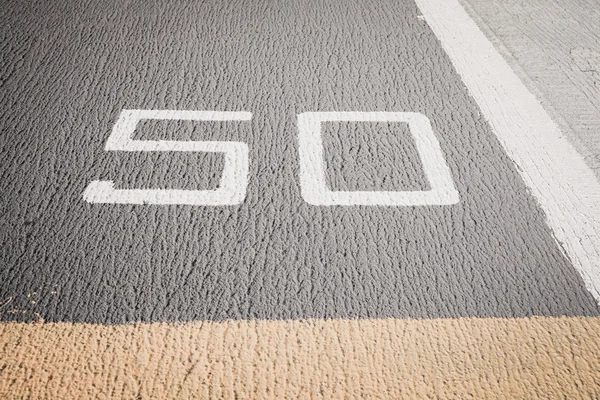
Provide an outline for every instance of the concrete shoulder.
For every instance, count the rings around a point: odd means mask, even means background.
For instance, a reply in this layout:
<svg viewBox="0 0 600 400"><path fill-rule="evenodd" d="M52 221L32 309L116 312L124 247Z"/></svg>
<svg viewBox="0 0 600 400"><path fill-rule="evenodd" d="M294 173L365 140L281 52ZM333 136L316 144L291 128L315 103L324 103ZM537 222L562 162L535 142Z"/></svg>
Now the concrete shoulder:
<svg viewBox="0 0 600 400"><path fill-rule="evenodd" d="M586 164L594 171L596 178L600 180L600 122L600 10L593 0L575 0L567 2L556 0L535 0L524 2L516 0L460 0L467 11L529 89L538 99L585 160Z"/></svg>

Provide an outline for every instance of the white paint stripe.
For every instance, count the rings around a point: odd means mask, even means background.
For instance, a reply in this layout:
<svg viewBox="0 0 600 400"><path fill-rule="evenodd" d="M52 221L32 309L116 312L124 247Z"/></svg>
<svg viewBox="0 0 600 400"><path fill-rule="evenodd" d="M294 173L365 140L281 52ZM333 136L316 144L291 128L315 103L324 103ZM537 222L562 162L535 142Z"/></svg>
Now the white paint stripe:
<svg viewBox="0 0 600 400"><path fill-rule="evenodd" d="M565 138L537 100L524 85L462 7L457 0L415 0L426 20L439 39L461 77L508 154L518 166L522 177L545 212L548 223L574 265L582 276L586 286L600 304L600 184L574 148Z"/></svg>

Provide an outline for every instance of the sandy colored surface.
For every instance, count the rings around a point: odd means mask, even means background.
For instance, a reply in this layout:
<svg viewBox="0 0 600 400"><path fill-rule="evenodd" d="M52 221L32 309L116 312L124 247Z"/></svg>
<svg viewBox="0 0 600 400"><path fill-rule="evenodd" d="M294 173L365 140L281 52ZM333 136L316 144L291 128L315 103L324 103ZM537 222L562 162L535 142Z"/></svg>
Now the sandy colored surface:
<svg viewBox="0 0 600 400"><path fill-rule="evenodd" d="M531 318L533 319L341 320L272 321L170 324L151 324L108 326L84 324L29 324L7 323L0 326L0 398L136 398L149 399L172 398L530 398L598 398L600 394L600 318Z"/></svg>

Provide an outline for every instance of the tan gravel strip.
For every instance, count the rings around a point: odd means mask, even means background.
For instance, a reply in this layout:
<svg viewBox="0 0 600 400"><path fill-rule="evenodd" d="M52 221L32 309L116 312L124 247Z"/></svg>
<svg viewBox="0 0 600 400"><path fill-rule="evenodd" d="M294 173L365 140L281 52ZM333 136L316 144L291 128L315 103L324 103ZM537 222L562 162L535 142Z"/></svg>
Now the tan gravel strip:
<svg viewBox="0 0 600 400"><path fill-rule="evenodd" d="M600 318L537 318L527 319L341 320L198 322L178 324L163 323L109 326L65 323L0 323L0 398L45 398L46 399L90 398L164 399L169 398L456 398L600 398Z"/></svg>

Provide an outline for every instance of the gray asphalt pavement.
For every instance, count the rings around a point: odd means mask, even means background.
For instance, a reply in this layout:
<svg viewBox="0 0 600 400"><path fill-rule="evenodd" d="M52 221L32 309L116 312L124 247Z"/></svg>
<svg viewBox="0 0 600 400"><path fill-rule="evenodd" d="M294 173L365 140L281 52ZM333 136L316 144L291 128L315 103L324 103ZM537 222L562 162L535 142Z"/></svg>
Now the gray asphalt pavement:
<svg viewBox="0 0 600 400"><path fill-rule="evenodd" d="M12 298L12 306L25 312L1 315L3 320L43 320L103 323L244 319L507 317L534 316L599 316L600 309L549 229L543 213L489 127L443 49L412 1L238 1L174 2L108 1L99 3L73 0L68 2L38 2L25 9L19 1L3 1L0 113L0 299ZM422 113L430 120L460 198L457 204L413 206L312 206L301 197L297 115L317 111L377 111ZM249 111L254 115L249 122L143 121L135 128L135 140L241 141L249 147L248 189L243 204L230 206L92 204L84 201L83 192L91 180L113 180L117 188L216 189L224 167L224 156L216 153L164 152L108 152L103 148L122 109ZM406 124L395 122L326 122L322 130L327 183L333 191L419 191L431 189L413 135ZM35 305L28 295L38 293Z"/></svg>

